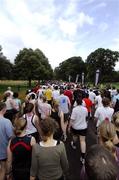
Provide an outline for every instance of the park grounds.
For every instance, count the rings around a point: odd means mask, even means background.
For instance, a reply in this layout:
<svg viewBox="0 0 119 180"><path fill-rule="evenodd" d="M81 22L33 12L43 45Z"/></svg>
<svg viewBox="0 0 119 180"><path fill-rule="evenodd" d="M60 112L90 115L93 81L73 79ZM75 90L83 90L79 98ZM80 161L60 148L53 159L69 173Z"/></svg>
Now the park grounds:
<svg viewBox="0 0 119 180"><path fill-rule="evenodd" d="M0 100L2 100L4 92L6 91L8 87L12 87L11 88L13 92L18 92L19 94L19 98L22 100L24 100L26 93L27 90L30 89L32 89L36 84L37 80L33 80L31 83L31 87L29 88L28 83L28 81L20 80L0 80ZM119 82L115 83L111 83L107 82L109 83L99 84L99 88L102 89L106 88L107 86L111 85L111 87L114 86L119 89ZM91 83L87 83L90 84L91 87L92 85Z"/></svg>

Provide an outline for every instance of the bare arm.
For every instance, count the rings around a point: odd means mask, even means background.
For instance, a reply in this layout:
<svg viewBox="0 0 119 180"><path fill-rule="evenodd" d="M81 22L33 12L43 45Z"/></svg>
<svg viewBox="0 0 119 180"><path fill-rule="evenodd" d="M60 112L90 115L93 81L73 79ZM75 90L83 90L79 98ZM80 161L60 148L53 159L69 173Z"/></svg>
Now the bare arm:
<svg viewBox="0 0 119 180"><path fill-rule="evenodd" d="M64 114L61 110L60 115L60 121L62 132L64 129Z"/></svg>
<svg viewBox="0 0 119 180"><path fill-rule="evenodd" d="M31 144L30 142L31 146L32 146L36 144L36 141L34 137L31 138Z"/></svg>
<svg viewBox="0 0 119 180"><path fill-rule="evenodd" d="M35 180L35 177L30 176L30 180Z"/></svg>
<svg viewBox="0 0 119 180"><path fill-rule="evenodd" d="M116 134L113 140L113 142L115 145L119 143L119 139L118 138Z"/></svg>
<svg viewBox="0 0 119 180"><path fill-rule="evenodd" d="M10 139L7 149L7 162L6 167L7 165L6 170L7 178L8 180L11 174L12 158L12 153L10 149L10 145L11 141Z"/></svg>

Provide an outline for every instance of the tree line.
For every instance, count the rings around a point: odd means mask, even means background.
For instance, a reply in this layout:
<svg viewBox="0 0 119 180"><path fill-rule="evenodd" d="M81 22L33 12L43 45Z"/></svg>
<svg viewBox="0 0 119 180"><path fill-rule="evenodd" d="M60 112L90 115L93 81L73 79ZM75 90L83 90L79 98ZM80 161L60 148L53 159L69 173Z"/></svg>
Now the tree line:
<svg viewBox="0 0 119 180"><path fill-rule="evenodd" d="M61 62L58 67L57 67L53 70L48 60L48 59L40 49L36 49L34 50L30 48L24 48L21 50L19 52L16 56L13 63L5 56L4 55L2 51L2 47L0 45L0 79L3 80L12 80L10 79L17 80L28 80L30 84L31 80L51 80L53 79L67 81L69 76L71 77L71 81L75 82L77 74L79 77L79 81L81 78L81 74L84 73L85 77L85 81L90 82L94 82L95 74L97 69L99 69L100 73L100 82L115 82L119 81L119 71L115 71L114 67L117 61L118 63L119 59L119 52L110 50L109 49L99 48L93 52L90 53L90 54L84 62L81 56L72 57L68 59Z"/></svg>

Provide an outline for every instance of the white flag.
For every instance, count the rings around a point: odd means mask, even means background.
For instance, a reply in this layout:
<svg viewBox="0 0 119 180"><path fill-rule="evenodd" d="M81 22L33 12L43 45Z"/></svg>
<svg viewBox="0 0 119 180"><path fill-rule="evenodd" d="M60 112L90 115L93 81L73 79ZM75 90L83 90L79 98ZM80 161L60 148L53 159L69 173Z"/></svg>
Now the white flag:
<svg viewBox="0 0 119 180"><path fill-rule="evenodd" d="M100 71L98 70L96 70L95 82L95 86L98 84L99 80L99 75Z"/></svg>
<svg viewBox="0 0 119 180"><path fill-rule="evenodd" d="M77 74L76 77L75 83L77 83L78 82L79 74Z"/></svg>

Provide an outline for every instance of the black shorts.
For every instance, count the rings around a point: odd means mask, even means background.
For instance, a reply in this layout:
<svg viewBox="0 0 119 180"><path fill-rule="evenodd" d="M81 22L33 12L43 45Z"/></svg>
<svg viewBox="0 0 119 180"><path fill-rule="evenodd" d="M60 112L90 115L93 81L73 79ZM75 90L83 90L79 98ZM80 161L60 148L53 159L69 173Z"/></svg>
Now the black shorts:
<svg viewBox="0 0 119 180"><path fill-rule="evenodd" d="M7 161L7 157L6 159L1 159L0 162L4 162Z"/></svg>
<svg viewBox="0 0 119 180"><path fill-rule="evenodd" d="M71 127L71 131L73 135L75 135L86 136L87 132L87 128L85 129L78 130L74 129Z"/></svg>
<svg viewBox="0 0 119 180"><path fill-rule="evenodd" d="M70 117L70 114L68 113L64 113L64 122L69 121Z"/></svg>

